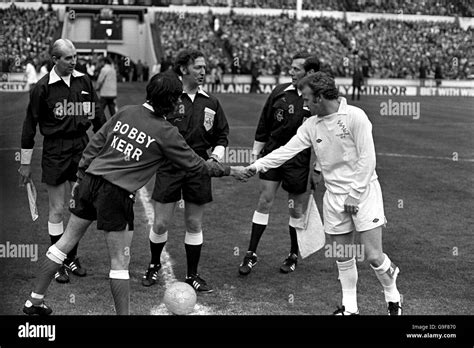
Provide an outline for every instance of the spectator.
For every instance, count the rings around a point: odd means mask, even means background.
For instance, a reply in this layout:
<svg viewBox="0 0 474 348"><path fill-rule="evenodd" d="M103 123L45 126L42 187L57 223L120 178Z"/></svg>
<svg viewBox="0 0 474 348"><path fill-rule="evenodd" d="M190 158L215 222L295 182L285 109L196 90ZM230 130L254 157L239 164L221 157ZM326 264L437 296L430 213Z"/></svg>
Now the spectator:
<svg viewBox="0 0 474 348"><path fill-rule="evenodd" d="M442 68L440 62L438 61L435 62L435 66L434 77L436 82L436 86L439 87L443 78Z"/></svg>
<svg viewBox="0 0 474 348"><path fill-rule="evenodd" d="M360 100L360 96L361 88L364 84L364 77L361 69L359 66L355 66L352 78L352 88L353 88L352 92L352 96L351 100L354 100L356 91L357 91L357 100Z"/></svg>
<svg viewBox="0 0 474 348"><path fill-rule="evenodd" d="M108 107L110 117L114 116L116 111L116 107L115 100L117 96L117 76L116 71L112 63L111 57L106 57L101 60L102 67L97 81L97 85L96 90L99 92L100 96L99 102L103 111L105 116L105 108Z"/></svg>
<svg viewBox="0 0 474 348"><path fill-rule="evenodd" d="M136 69L137 81L139 82L143 82L143 65L140 59L139 59L136 65Z"/></svg>
<svg viewBox="0 0 474 348"><path fill-rule="evenodd" d="M25 78L30 90L36 85L37 81L37 77L36 68L34 64L34 60L28 57L27 61L25 73Z"/></svg>

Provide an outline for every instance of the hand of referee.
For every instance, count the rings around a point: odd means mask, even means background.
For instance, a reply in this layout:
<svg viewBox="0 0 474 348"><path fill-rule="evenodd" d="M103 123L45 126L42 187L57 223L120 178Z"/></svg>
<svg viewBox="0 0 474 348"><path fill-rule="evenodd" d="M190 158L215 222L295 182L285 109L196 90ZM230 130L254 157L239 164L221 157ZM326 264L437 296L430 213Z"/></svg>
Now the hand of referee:
<svg viewBox="0 0 474 348"><path fill-rule="evenodd" d="M20 175L20 182L23 186L24 185L29 182L31 175L31 165L27 164L22 164L18 170L18 171Z"/></svg>

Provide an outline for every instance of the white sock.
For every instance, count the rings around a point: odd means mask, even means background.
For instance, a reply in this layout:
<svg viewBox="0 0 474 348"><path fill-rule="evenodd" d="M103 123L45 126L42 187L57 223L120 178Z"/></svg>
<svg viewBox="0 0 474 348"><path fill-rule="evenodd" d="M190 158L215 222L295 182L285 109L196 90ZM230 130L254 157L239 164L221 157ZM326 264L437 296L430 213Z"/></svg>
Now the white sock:
<svg viewBox="0 0 474 348"><path fill-rule="evenodd" d="M269 218L269 214L259 213L261 212L255 211L254 212L252 220L253 223L261 225L268 225Z"/></svg>
<svg viewBox="0 0 474 348"><path fill-rule="evenodd" d="M185 241L184 239L185 244L192 245L199 245L203 244L203 234L201 230L199 233L191 233L187 231L186 230L185 237Z"/></svg>
<svg viewBox="0 0 474 348"><path fill-rule="evenodd" d="M54 236L59 236L63 234L63 223L62 221L58 223L52 223L48 221L48 231L49 235Z"/></svg>
<svg viewBox="0 0 474 348"><path fill-rule="evenodd" d="M164 243L167 241L168 235L168 231L167 231L162 234L161 235L154 232L153 228L151 228L150 231L149 236L149 240L153 243L157 244L160 243Z"/></svg>
<svg viewBox="0 0 474 348"><path fill-rule="evenodd" d="M394 265L386 254L384 254L385 258L382 264L378 267L371 266L374 270L377 277L384 289L385 298L386 302L400 302L400 294L396 286L396 278L398 274L398 269L396 265ZM394 272L397 268L397 273Z"/></svg>
<svg viewBox="0 0 474 348"><path fill-rule="evenodd" d="M342 290L342 304L347 312L355 313L358 311L357 300L357 284L358 276L355 258L353 258L350 260L342 262L336 261L339 273L339 279L341 284Z"/></svg>

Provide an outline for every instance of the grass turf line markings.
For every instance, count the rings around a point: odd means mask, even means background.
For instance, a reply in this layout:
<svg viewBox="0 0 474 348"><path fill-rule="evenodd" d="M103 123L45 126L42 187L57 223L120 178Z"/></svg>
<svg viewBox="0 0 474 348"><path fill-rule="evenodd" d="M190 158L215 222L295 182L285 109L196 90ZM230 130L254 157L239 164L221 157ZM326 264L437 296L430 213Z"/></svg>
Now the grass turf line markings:
<svg viewBox="0 0 474 348"><path fill-rule="evenodd" d="M173 262L169 254L166 250L166 245L162 252L161 259L162 269L161 275L165 282L165 286L168 287L172 283L177 281L172 266ZM148 226L152 226L154 219L154 210L153 206L150 202L150 194L145 185L144 187L137 192L137 197L144 209L146 216L148 220ZM210 315L214 313L209 307L196 303L195 311L191 314L198 315ZM152 315L166 315L170 313L162 302L160 305L154 306L151 308L150 313ZM146 230L149 231L149 228Z"/></svg>
<svg viewBox="0 0 474 348"><path fill-rule="evenodd" d="M397 157L410 158L429 159L444 160L448 160L453 161L453 157L439 157L435 156L417 155L406 154L386 153L375 153L379 156ZM457 161L460 162L474 162L474 159L468 159L458 158Z"/></svg>

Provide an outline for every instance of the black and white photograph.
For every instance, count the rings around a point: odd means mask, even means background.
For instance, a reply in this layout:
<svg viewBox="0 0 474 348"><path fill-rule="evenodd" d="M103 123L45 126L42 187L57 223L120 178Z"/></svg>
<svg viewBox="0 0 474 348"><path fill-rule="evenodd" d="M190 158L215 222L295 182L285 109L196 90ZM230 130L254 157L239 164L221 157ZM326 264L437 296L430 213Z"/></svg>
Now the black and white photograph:
<svg viewBox="0 0 474 348"><path fill-rule="evenodd" d="M408 346L474 346L474 259L474 2L467 0L0 0L0 347L98 344L135 346L158 343L196 345L314 345L316 337L329 346L364 344ZM112 337L103 335L105 328L115 328Z"/></svg>

